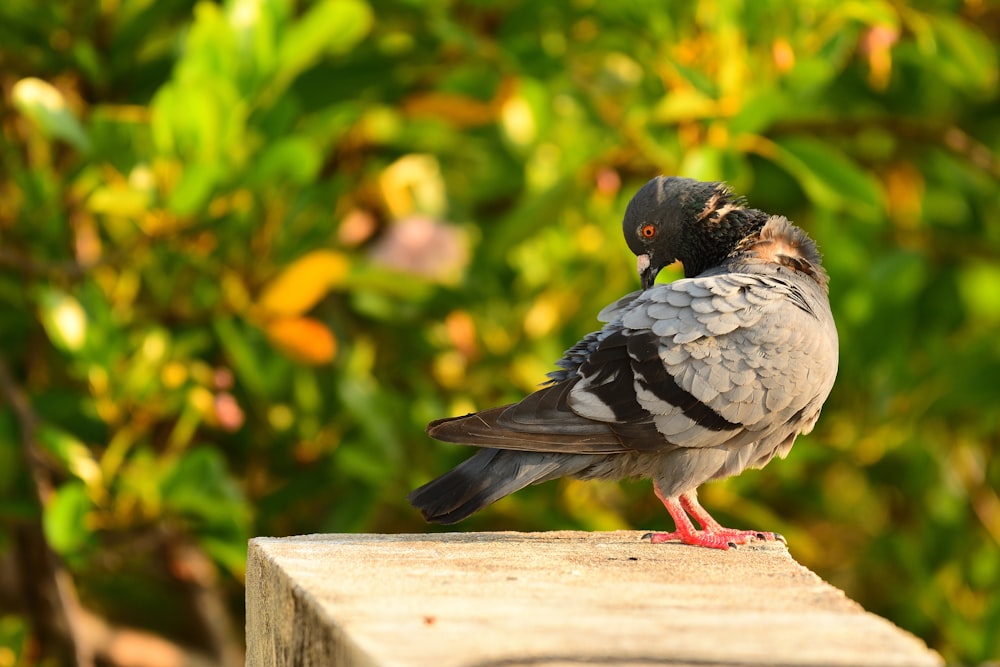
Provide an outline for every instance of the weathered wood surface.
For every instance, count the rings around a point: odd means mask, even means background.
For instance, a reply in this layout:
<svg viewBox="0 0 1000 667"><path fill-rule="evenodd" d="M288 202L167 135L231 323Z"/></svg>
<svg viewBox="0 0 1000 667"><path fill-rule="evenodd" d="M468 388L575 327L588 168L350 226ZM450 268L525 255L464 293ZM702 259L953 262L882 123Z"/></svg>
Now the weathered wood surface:
<svg viewBox="0 0 1000 667"><path fill-rule="evenodd" d="M793 560L782 544L767 544L723 552L674 544L650 545L636 532L553 532L392 535L348 534L252 539L247 574L247 664L253 666L501 667L550 665L795 666L813 665L906 666L941 665L941 659L916 638L862 608Z"/></svg>

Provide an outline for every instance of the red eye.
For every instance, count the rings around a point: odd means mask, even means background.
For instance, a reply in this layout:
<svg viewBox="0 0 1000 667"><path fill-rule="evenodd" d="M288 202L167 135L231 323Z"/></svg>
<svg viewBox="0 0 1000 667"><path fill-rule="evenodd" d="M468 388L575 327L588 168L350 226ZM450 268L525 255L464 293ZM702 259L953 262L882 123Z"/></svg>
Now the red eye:
<svg viewBox="0 0 1000 667"><path fill-rule="evenodd" d="M656 234L656 227L652 224L646 224L641 227L639 231L640 235L644 238L649 239L653 238Z"/></svg>

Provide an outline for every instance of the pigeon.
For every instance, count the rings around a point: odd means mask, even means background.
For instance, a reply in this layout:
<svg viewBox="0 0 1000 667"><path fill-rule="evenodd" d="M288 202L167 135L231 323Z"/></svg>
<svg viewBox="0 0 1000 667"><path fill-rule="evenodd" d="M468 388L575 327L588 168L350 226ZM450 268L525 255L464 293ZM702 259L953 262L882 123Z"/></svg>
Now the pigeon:
<svg viewBox="0 0 1000 667"><path fill-rule="evenodd" d="M751 208L724 183L660 176L646 183L627 205L622 224L626 243L635 256L642 288L605 307L597 317L604 325L568 349L545 385L519 402L429 423L427 433L437 440L474 446L480 449L457 467L411 492L407 498L429 522L451 524L526 486L566 476L581 479L651 478L656 495L674 520L675 531L645 535L653 544L674 541L722 550L759 540L784 540L778 533L722 527L697 500L697 488L707 481L729 477L787 455L799 433L810 433L832 388L838 368L838 338L828 299L828 279L814 240L786 218ZM662 267L681 261L685 277L669 283L654 283Z"/></svg>

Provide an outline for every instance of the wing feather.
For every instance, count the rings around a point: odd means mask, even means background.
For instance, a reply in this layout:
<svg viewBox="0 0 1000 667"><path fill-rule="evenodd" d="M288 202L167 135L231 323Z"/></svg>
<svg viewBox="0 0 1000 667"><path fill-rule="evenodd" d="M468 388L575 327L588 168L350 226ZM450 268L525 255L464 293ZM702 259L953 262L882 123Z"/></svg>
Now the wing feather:
<svg viewBox="0 0 1000 667"><path fill-rule="evenodd" d="M682 280L630 294L605 308L600 315L608 323L566 352L550 384L520 402L466 416L433 422L427 429L434 438L484 447L555 453L604 454L662 451L679 448L734 447L753 443L765 432L799 430L785 427L792 420L814 421L832 382L829 370L831 354L836 363L836 337L825 295L766 275L720 273ZM752 455L763 460L767 452Z"/></svg>

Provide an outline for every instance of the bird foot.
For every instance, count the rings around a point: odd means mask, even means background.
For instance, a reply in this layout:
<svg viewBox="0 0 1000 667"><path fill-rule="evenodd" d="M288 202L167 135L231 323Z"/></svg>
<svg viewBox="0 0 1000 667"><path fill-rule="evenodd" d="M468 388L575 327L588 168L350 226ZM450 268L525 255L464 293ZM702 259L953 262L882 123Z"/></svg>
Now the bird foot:
<svg viewBox="0 0 1000 667"><path fill-rule="evenodd" d="M754 541L778 541L787 544L785 539L780 533L724 528L716 530L675 531L668 533L646 533L642 539L649 539L651 543L656 544L678 540L685 544L727 550Z"/></svg>

